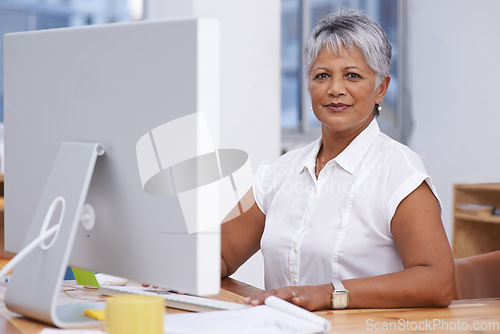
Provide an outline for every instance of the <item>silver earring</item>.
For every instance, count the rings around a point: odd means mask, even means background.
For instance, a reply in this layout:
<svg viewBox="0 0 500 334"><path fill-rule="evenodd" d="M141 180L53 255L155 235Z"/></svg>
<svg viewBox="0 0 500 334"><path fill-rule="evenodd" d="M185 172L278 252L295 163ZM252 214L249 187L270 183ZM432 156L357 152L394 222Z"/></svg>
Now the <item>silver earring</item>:
<svg viewBox="0 0 500 334"><path fill-rule="evenodd" d="M381 105L377 105L377 110L380 112L382 110L382 106Z"/></svg>

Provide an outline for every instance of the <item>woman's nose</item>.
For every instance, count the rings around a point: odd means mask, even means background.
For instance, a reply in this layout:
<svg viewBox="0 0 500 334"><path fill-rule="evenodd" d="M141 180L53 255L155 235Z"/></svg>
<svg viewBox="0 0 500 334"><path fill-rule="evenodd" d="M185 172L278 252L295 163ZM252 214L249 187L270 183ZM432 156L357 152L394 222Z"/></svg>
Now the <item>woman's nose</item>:
<svg viewBox="0 0 500 334"><path fill-rule="evenodd" d="M345 95L346 92L345 87L342 78L340 78L332 77L330 84L328 88L328 92L327 93L332 96L336 97L340 96Z"/></svg>

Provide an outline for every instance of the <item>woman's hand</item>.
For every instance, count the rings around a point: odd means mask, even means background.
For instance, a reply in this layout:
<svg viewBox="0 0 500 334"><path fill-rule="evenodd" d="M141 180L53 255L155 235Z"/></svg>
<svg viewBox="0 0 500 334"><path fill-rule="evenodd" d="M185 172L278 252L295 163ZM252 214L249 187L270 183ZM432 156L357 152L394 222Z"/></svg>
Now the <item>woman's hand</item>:
<svg viewBox="0 0 500 334"><path fill-rule="evenodd" d="M331 295L333 291L333 287L331 283L315 286L290 286L261 292L261 293L245 298L244 303L254 306L264 304L265 299L270 296L275 296L289 302L308 310L311 311L326 309L331 307Z"/></svg>

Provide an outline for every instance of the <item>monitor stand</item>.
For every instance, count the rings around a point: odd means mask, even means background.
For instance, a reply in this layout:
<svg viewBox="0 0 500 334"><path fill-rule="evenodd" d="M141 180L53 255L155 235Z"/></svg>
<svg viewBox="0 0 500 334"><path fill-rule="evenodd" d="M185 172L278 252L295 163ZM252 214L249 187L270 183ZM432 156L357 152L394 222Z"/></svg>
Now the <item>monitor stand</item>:
<svg viewBox="0 0 500 334"><path fill-rule="evenodd" d="M76 303L61 305L57 305L57 300L59 295L71 252L76 233L82 217L82 211L96 162L97 157L104 154L104 146L98 143L63 142L62 143L39 202L25 240L23 248L52 226L59 225L53 237L47 238L41 245L36 247L26 255L15 268L8 283L5 299L5 304L9 310L37 320L63 328L72 328L93 326L102 324L83 315L83 311L90 308L94 309L103 308L105 303ZM35 173L36 167L36 160L33 164ZM92 224L86 227L91 228Z"/></svg>

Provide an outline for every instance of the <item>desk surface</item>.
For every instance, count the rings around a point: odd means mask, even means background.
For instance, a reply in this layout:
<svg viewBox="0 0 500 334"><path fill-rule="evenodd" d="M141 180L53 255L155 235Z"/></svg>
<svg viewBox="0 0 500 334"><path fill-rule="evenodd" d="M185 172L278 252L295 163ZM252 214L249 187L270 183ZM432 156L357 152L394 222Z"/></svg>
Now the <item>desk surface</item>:
<svg viewBox="0 0 500 334"><path fill-rule="evenodd" d="M362 309L327 311L316 312L317 314L330 320L332 324L332 329L330 333L470 333L500 333L500 299L487 299L483 300L472 300L454 301L450 307L439 309ZM3 303L3 296L5 289L5 284L0 284L0 334L36 334L45 327L44 325L18 316L8 311ZM236 302L242 302L243 297L259 291L259 289L238 281L230 279L222 279L222 292L215 298ZM60 293L62 302L73 301L77 298L99 298L96 292L74 290L74 285L65 285L66 292ZM182 312L168 308L167 312Z"/></svg>

